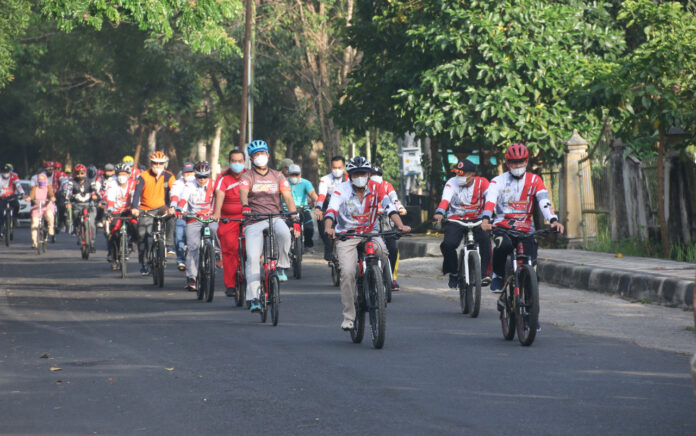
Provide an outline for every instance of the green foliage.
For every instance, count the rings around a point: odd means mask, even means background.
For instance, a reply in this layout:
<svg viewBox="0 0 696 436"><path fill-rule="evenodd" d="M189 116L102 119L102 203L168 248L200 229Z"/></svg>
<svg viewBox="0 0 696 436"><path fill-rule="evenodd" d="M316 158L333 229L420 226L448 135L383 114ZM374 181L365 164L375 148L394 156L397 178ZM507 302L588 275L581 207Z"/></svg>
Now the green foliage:
<svg viewBox="0 0 696 436"><path fill-rule="evenodd" d="M31 12L31 3L26 0L3 0L0 9L0 89L15 78L12 73L15 64L13 57L13 42L22 35L30 20Z"/></svg>

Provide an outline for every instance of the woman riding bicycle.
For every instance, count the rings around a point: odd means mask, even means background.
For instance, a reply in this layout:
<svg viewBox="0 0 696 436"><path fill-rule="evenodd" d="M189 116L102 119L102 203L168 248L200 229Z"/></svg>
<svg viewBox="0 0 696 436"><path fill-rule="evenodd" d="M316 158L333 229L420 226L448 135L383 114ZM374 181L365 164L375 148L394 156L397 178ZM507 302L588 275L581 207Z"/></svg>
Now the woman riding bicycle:
<svg viewBox="0 0 696 436"><path fill-rule="evenodd" d="M523 144L513 144L506 150L505 157L509 171L491 180L487 194L483 215L482 230L489 231L493 227L504 229L513 229L527 234L534 229L533 217L534 203L534 198L545 219L551 223L551 227L562 233L564 229L552 207L548 192L540 176L530 173L526 171L529 157L528 149ZM518 240L513 240L507 235L501 232L494 237L493 262L493 274L490 288L491 292L500 292L502 288L507 256L511 253ZM537 255L537 244L535 238L522 238L524 251L535 264ZM492 226L490 221L494 211L496 216Z"/></svg>
<svg viewBox="0 0 696 436"><path fill-rule="evenodd" d="M262 140L256 140L247 145L248 155L252 162L252 169L241 176L240 197L242 205L242 213L246 215L257 213L273 214L281 211L280 199L282 197L290 212L295 212L296 208L291 193L289 183L282 173L268 167L269 151L267 143ZM253 220L245 228L247 257L246 274L248 283L246 297L250 305L251 312L261 312L261 306L259 301L260 277L260 269L259 258L263 250L263 230L269 227L268 220ZM284 270L290 267L289 254L291 239L289 228L281 217L272 219L279 252L278 261L278 277L280 281L287 281L287 276ZM296 214L293 226L298 236L299 225Z"/></svg>
<svg viewBox="0 0 696 436"><path fill-rule="evenodd" d="M489 182L486 178L475 176L476 167L470 160L463 160L458 162L452 170L457 175L448 180L443 190L442 197L434 216L435 221L441 222L444 217L460 220L477 220L481 218L489 186ZM444 275L449 273L449 288L456 288L458 283L457 249L466 229L455 223L446 223L444 227L444 238L440 246L443 257L442 271ZM481 284L486 287L490 282L489 272L491 255L491 245L489 235L478 226L472 229L476 241L478 245L481 258L482 276Z"/></svg>
<svg viewBox="0 0 696 436"><path fill-rule="evenodd" d="M380 231L377 219L380 205L389 216L399 231L406 233L410 232L410 227L403 224L394 205L382 186L369 178L372 172L372 165L365 157L357 156L349 160L346 166L349 180L338 185L332 195L326 212L324 225L326 234L331 238L335 237L336 232L343 233L353 232L362 234ZM357 238L351 238L336 242L336 249L341 272L341 299L343 306L343 321L340 327L345 330L353 330L356 314L354 301L356 281L356 267L358 259L358 247L363 240ZM388 252L382 237L375 237L373 241L376 253L386 265ZM332 228L335 221L336 229Z"/></svg>
<svg viewBox="0 0 696 436"><path fill-rule="evenodd" d="M34 205L31 208L31 229L32 247L37 248L38 238L39 222L42 214L48 225L48 234L54 239L54 231L55 197L52 186L48 183L48 179L45 174L41 173L37 177L37 184L31 188L29 196Z"/></svg>

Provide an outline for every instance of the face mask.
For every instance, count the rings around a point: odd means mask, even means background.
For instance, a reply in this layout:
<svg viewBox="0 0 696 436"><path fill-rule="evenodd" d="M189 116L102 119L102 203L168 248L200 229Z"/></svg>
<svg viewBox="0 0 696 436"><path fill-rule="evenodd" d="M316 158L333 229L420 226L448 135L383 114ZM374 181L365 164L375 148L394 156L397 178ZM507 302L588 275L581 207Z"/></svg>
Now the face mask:
<svg viewBox="0 0 696 436"><path fill-rule="evenodd" d="M525 174L526 170L526 166L522 167L514 169L510 169L510 172L514 177L519 178Z"/></svg>
<svg viewBox="0 0 696 436"><path fill-rule="evenodd" d="M186 182L190 182L189 183L194 181L195 177L195 175L191 175L189 176L185 176L184 179Z"/></svg>
<svg viewBox="0 0 696 436"><path fill-rule="evenodd" d="M351 180L353 185L359 188L362 188L366 186L368 182L368 178L369 177L366 176L362 177L356 177Z"/></svg>
<svg viewBox="0 0 696 436"><path fill-rule="evenodd" d="M300 179L299 177L289 177L289 182L294 185L298 183L299 183Z"/></svg>
<svg viewBox="0 0 696 436"><path fill-rule="evenodd" d="M267 165L269 159L267 155L260 155L256 157L255 157L253 161L254 165L258 167L263 167Z"/></svg>
<svg viewBox="0 0 696 436"><path fill-rule="evenodd" d="M152 170L155 175L158 176L163 172L164 168L160 167L154 168L153 166Z"/></svg>
<svg viewBox="0 0 696 436"><path fill-rule="evenodd" d="M128 176L117 176L118 183L122 185L126 183L128 180Z"/></svg>
<svg viewBox="0 0 696 436"><path fill-rule="evenodd" d="M456 176L457 183L461 186L467 185L466 184L469 179L465 176Z"/></svg>
<svg viewBox="0 0 696 436"><path fill-rule="evenodd" d="M85 176L75 176L75 180L79 182L82 182L85 178Z"/></svg>
<svg viewBox="0 0 696 436"><path fill-rule="evenodd" d="M332 169L332 174L335 178L339 178L339 177L343 176L344 170L342 169Z"/></svg>
<svg viewBox="0 0 696 436"><path fill-rule="evenodd" d="M381 184L383 181L383 177L381 176L372 176L371 179L372 180L376 182Z"/></svg>
<svg viewBox="0 0 696 436"><path fill-rule="evenodd" d="M51 170L48 170L47 169L46 174L49 178L52 174L54 172Z"/></svg>
<svg viewBox="0 0 696 436"><path fill-rule="evenodd" d="M3 173L2 176L4 179L8 179L10 175L9 173Z"/></svg>
<svg viewBox="0 0 696 436"><path fill-rule="evenodd" d="M48 184L47 183L46 181L39 181L38 184L38 186L43 187L44 187Z"/></svg>
<svg viewBox="0 0 696 436"><path fill-rule="evenodd" d="M241 173L244 169L244 164L242 163L230 163L229 166L230 170L235 173Z"/></svg>

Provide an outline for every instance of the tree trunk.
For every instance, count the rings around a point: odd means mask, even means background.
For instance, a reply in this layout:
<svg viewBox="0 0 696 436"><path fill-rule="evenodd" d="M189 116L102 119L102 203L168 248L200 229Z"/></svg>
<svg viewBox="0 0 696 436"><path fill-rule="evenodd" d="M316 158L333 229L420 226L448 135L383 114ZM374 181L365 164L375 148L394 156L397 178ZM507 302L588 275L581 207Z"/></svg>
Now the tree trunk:
<svg viewBox="0 0 696 436"><path fill-rule="evenodd" d="M204 139L199 139L196 144L197 150L197 161L200 161L207 160L207 147L206 140Z"/></svg>
<svg viewBox="0 0 696 436"><path fill-rule="evenodd" d="M162 126L155 125L152 129L148 135L148 152L149 154L155 152L157 148L157 134L161 127Z"/></svg>
<svg viewBox="0 0 696 436"><path fill-rule="evenodd" d="M223 129L220 123L216 126L215 135L213 141L211 145L210 156L211 175L214 179L220 172L220 168L219 159L221 139Z"/></svg>
<svg viewBox="0 0 696 436"><path fill-rule="evenodd" d="M370 135L370 131L368 128L365 132L365 138L366 142L365 147L365 156L367 160L371 161L372 157L371 150Z"/></svg>
<svg viewBox="0 0 696 436"><path fill-rule="evenodd" d="M137 143L136 148L134 155L134 165L138 166L140 157L142 150L143 138L144 136L145 126L141 124L139 131Z"/></svg>
<svg viewBox="0 0 696 436"><path fill-rule="evenodd" d="M667 226L665 210L665 184L664 161L666 142L666 137L665 133L661 128L659 136L659 140L656 145L658 153L657 162L658 192L658 215L661 238L662 250L663 257L669 257L671 250L671 245Z"/></svg>

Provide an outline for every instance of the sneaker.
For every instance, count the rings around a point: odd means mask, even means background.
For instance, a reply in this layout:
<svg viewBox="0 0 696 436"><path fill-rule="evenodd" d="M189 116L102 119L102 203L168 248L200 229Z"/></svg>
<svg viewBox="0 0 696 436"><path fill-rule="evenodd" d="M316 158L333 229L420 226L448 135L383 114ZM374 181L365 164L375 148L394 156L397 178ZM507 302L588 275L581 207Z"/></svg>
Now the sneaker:
<svg viewBox="0 0 696 436"><path fill-rule="evenodd" d="M146 276L149 275L149 269L147 265L141 264L141 267L140 272L142 276Z"/></svg>
<svg viewBox="0 0 696 436"><path fill-rule="evenodd" d="M391 288L392 292L395 292L400 290L400 288L398 284L394 279L391 284Z"/></svg>
<svg viewBox="0 0 696 436"><path fill-rule="evenodd" d="M185 262L177 262L177 267L179 271L185 271L186 267L184 263Z"/></svg>
<svg viewBox="0 0 696 436"><path fill-rule="evenodd" d="M167 252L167 257L172 257L176 255L176 252L172 249L168 249Z"/></svg>
<svg viewBox="0 0 696 436"><path fill-rule="evenodd" d="M278 269L278 278L280 282L284 282L288 280L288 279L285 273L285 270L281 268L282 269Z"/></svg>
<svg viewBox="0 0 696 436"><path fill-rule="evenodd" d="M499 277L495 277L491 280L490 285L490 291L494 293L502 293L503 280Z"/></svg>
<svg viewBox="0 0 696 436"><path fill-rule="evenodd" d="M235 288L226 288L225 293L226 296L229 297L236 297L237 293Z"/></svg>
<svg viewBox="0 0 696 436"><path fill-rule="evenodd" d="M96 223L96 227L99 228L103 228L104 226L103 222L101 221L100 221Z"/></svg>
<svg viewBox="0 0 696 436"><path fill-rule="evenodd" d="M90 253L96 253L96 248L93 246L91 246L90 249Z"/></svg>
<svg viewBox="0 0 696 436"><path fill-rule="evenodd" d="M260 303L258 299L253 299L251 302L250 307L249 305L251 313L256 313L261 312L261 307Z"/></svg>
<svg viewBox="0 0 696 436"><path fill-rule="evenodd" d="M541 332L541 326L539 321L537 324L537 330L536 328L537 333Z"/></svg>
<svg viewBox="0 0 696 436"><path fill-rule="evenodd" d="M120 269L119 264L117 262L113 262L111 266L113 271L116 271Z"/></svg>
<svg viewBox="0 0 696 436"><path fill-rule="evenodd" d="M55 239L55 235L51 235L50 238L50 242L53 244L55 244L56 240Z"/></svg>
<svg viewBox="0 0 696 436"><path fill-rule="evenodd" d="M113 260L113 256L111 252L110 251L107 255L106 260L108 263L112 263L114 259Z"/></svg>
<svg viewBox="0 0 696 436"><path fill-rule="evenodd" d="M353 321L345 318L341 325L341 329L346 330L344 331L349 331L354 329L354 323Z"/></svg>
<svg viewBox="0 0 696 436"><path fill-rule="evenodd" d="M450 274L449 276L449 280L448 284L449 288L454 289L456 289L458 286L458 280L459 282L458 275L456 274Z"/></svg>
<svg viewBox="0 0 696 436"><path fill-rule="evenodd" d="M490 276L486 276L482 278L481 283L482 286L488 286L491 282L491 278Z"/></svg>
<svg viewBox="0 0 696 436"><path fill-rule="evenodd" d="M186 288L190 291L196 291L197 287L196 280L193 278L188 277L186 280Z"/></svg>

